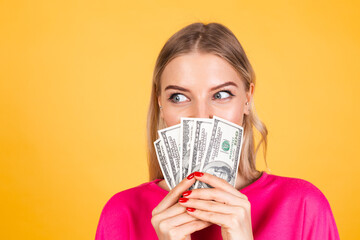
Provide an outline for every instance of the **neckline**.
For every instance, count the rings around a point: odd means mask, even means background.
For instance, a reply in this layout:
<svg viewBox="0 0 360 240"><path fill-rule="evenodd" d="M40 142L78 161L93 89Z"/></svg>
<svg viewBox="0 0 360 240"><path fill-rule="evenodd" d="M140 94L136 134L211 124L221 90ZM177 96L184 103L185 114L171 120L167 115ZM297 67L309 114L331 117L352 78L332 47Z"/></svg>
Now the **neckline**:
<svg viewBox="0 0 360 240"><path fill-rule="evenodd" d="M265 171L260 172L262 173L260 177L250 184L246 186L241 189L238 190L242 192L247 192L260 184L265 181L265 180L269 174ZM160 187L158 184L162 179L156 179L152 181L151 180L150 184L153 188L165 195L169 193L170 192Z"/></svg>
<svg viewBox="0 0 360 240"><path fill-rule="evenodd" d="M242 192L247 192L255 187L257 187L259 185L264 182L268 175L269 174L265 171L262 171L260 177L250 184L246 186L241 189L238 190Z"/></svg>

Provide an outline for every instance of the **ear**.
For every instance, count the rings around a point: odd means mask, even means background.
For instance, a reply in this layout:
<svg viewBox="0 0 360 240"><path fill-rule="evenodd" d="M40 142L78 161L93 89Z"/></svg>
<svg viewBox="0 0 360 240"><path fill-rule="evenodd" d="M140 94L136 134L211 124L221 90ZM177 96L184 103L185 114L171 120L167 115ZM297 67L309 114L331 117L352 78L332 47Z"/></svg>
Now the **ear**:
<svg viewBox="0 0 360 240"><path fill-rule="evenodd" d="M248 115L250 114L251 104L253 96L255 85L252 83L250 83L249 90L250 91L246 92L246 102L248 102L247 106L246 104L244 110L244 114Z"/></svg>
<svg viewBox="0 0 360 240"><path fill-rule="evenodd" d="M161 96L158 96L158 105L160 109L160 106L162 106L161 101ZM163 118L163 112L161 108L160 111L160 118Z"/></svg>

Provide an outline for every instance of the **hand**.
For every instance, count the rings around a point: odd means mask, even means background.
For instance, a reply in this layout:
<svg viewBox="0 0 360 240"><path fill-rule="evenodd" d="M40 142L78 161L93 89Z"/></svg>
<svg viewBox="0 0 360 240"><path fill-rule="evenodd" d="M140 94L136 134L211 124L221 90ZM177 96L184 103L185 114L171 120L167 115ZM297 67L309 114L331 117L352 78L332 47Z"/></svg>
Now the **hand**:
<svg viewBox="0 0 360 240"><path fill-rule="evenodd" d="M200 220L213 223L221 226L222 239L227 240L239 239L246 240L253 240L251 218L250 203L245 195L241 193L226 181L220 178L207 173L195 172L195 178L214 187L215 188L197 189L183 193L184 198L179 199L179 202L182 206L187 207L188 214Z"/></svg>
<svg viewBox="0 0 360 240"><path fill-rule="evenodd" d="M183 239L190 240L190 234L194 232L202 229L212 224L211 223L204 221L190 215L186 212L186 208L177 203L182 193L195 183L195 179L193 173L192 175L184 179L166 195L166 197L153 209L151 222L155 230L159 240L185 240Z"/></svg>

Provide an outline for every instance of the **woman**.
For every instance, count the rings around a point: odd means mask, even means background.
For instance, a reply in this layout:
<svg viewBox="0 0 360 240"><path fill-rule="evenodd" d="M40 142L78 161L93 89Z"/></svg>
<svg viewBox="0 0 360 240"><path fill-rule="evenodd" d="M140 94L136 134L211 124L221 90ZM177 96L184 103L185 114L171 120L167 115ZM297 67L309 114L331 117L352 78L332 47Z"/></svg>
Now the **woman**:
<svg viewBox="0 0 360 240"><path fill-rule="evenodd" d="M305 180L278 176L256 170L255 157L260 144L264 143L264 156L266 155L267 137L267 129L255 114L253 99L255 83L255 74L242 47L232 32L226 27L217 23L194 23L175 33L166 43L160 53L156 63L153 79L152 92L148 116L148 138L150 182L115 194L106 204L100 217L95 240L120 239L273 239L339 239L336 224L328 201L319 189ZM180 117L211 118L215 115L244 127L244 140L235 187L220 178L207 173L197 172L191 174L170 191L162 175L152 143L158 138L157 130L180 123ZM209 184L214 188L187 190L196 180ZM253 126L261 133L262 139L255 149L254 143Z"/></svg>

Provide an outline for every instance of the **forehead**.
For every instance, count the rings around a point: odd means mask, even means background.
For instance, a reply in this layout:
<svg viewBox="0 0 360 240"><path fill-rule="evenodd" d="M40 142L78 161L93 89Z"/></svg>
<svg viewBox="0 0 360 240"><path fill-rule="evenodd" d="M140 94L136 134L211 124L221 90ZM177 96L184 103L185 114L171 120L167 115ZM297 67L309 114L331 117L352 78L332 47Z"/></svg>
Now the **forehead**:
<svg viewBox="0 0 360 240"><path fill-rule="evenodd" d="M164 89L168 85L180 85L191 88L191 87L200 86L204 88L215 86L230 81L234 81L240 88L242 81L240 75L226 60L214 54L208 53L187 53L189 54L182 55L175 58L168 63L163 72L161 78L161 88Z"/></svg>

